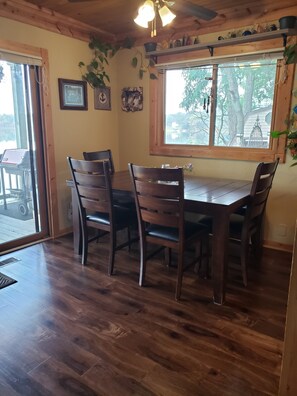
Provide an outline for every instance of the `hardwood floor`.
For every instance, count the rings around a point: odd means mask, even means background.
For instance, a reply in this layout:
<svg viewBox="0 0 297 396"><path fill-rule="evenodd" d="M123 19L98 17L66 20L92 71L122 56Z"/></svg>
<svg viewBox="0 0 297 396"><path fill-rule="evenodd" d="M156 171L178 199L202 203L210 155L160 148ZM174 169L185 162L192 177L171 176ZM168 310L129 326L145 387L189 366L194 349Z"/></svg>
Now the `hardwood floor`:
<svg viewBox="0 0 297 396"><path fill-rule="evenodd" d="M175 268L165 268L161 259L153 259L148 263L147 276L147 287L138 287L138 272L139 262L137 250L117 252L115 262L116 274L111 277L107 277L107 240L93 245L90 249L88 266L82 267L78 257L73 253L72 240L70 235L53 241L49 241L14 252L1 258L15 257L22 261L0 267L1 272L16 279L17 283L0 290L0 396L26 395L106 395L110 396L151 395L173 396L226 395L276 395L281 365L289 274L291 257L289 253L265 250L261 270L251 270L248 289L242 286L240 271L230 270L226 304L220 307L212 303L211 280L200 279L190 268L184 275L181 303L174 300Z"/></svg>
<svg viewBox="0 0 297 396"><path fill-rule="evenodd" d="M24 221L7 216L0 214L0 222L1 226L0 231L0 244L14 240L32 234L36 232L34 219L31 219Z"/></svg>

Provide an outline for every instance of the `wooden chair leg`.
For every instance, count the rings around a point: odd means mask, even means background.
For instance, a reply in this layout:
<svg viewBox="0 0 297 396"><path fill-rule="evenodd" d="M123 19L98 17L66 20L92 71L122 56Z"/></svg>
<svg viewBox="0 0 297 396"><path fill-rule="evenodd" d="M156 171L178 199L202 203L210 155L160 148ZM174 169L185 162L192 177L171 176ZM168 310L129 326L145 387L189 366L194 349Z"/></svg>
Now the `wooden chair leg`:
<svg viewBox="0 0 297 396"><path fill-rule="evenodd" d="M244 286L247 287L247 282L248 284L247 277L247 265L249 250L249 242L243 241L242 242L241 251L240 253L241 267L243 282Z"/></svg>
<svg viewBox="0 0 297 396"><path fill-rule="evenodd" d="M146 243L141 237L140 240L140 266L139 281L139 285L142 286L143 286L145 280L146 264L146 254L147 256L146 247Z"/></svg>
<svg viewBox="0 0 297 396"><path fill-rule="evenodd" d="M261 260L261 258L263 250L262 231L260 227L255 233L251 235L252 251L257 263Z"/></svg>
<svg viewBox="0 0 297 396"><path fill-rule="evenodd" d="M116 244L116 233L115 231L111 231L110 234L110 246L109 259L108 270L108 274L110 277L113 273L114 265L115 252Z"/></svg>
<svg viewBox="0 0 297 396"><path fill-rule="evenodd" d="M168 267L170 267L172 260L172 249L166 247L164 252L165 258L165 262Z"/></svg>
<svg viewBox="0 0 297 396"><path fill-rule="evenodd" d="M129 226L128 225L127 230L128 246L128 250L130 254L131 251L131 231Z"/></svg>
<svg viewBox="0 0 297 396"><path fill-rule="evenodd" d="M82 234L82 257L81 262L84 266L85 265L87 261L88 251L88 233L85 226L85 228L82 228L81 232Z"/></svg>
<svg viewBox="0 0 297 396"><path fill-rule="evenodd" d="M175 295L175 299L178 301L180 298L182 285L183 269L183 254L179 252L178 257L178 261L177 276L176 291Z"/></svg>

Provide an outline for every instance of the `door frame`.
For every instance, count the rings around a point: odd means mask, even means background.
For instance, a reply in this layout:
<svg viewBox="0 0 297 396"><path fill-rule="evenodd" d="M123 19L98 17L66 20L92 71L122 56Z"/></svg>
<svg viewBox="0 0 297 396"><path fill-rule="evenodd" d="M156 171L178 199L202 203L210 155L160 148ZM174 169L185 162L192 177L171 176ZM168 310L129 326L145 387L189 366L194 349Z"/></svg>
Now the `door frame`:
<svg viewBox="0 0 297 396"><path fill-rule="evenodd" d="M57 198L56 171L54 149L54 141L51 106L51 99L49 79L49 63L48 52L46 49L7 40L0 39L0 49L28 56L41 58L42 63L41 70L43 86L40 90L40 101L42 129L43 149L45 176L45 180L47 196L48 219L49 233L49 237L55 237L59 235L59 222Z"/></svg>

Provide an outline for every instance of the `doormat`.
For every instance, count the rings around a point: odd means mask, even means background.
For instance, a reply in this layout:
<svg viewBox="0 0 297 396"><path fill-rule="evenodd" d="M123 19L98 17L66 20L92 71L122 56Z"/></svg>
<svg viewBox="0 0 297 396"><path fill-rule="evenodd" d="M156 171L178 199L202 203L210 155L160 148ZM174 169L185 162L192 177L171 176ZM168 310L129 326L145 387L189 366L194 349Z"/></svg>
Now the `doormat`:
<svg viewBox="0 0 297 396"><path fill-rule="evenodd" d="M5 275L1 273L0 274L0 289L5 288L5 287L15 283L17 282L16 280Z"/></svg>

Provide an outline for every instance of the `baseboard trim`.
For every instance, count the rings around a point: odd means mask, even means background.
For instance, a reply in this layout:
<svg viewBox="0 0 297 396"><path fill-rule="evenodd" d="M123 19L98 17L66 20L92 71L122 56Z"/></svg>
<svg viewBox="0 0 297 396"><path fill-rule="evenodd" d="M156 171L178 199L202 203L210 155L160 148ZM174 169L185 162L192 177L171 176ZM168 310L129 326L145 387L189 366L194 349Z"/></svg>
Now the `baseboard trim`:
<svg viewBox="0 0 297 396"><path fill-rule="evenodd" d="M293 245L290 245L277 242L271 241L264 241L263 244L264 247L270 248L276 250L284 251L292 253L293 251Z"/></svg>

